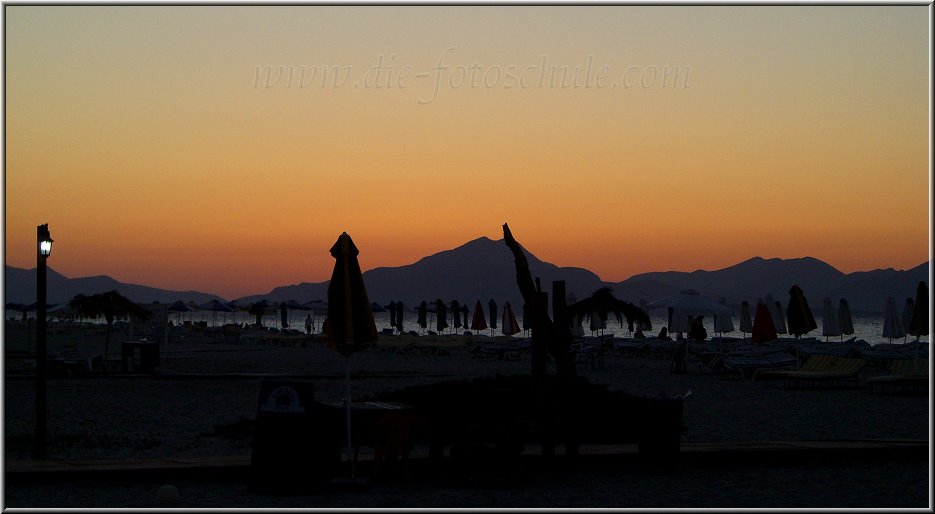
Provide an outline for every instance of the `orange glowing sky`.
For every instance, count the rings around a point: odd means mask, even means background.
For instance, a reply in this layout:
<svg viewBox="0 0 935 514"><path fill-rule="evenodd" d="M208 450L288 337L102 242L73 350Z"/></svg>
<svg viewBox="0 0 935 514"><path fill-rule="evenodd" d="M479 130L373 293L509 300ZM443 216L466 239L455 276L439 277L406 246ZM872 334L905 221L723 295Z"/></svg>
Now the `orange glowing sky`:
<svg viewBox="0 0 935 514"><path fill-rule="evenodd" d="M817 257L846 272L888 267L907 269L929 260L930 186L930 6L820 6L381 7L9 6L5 8L5 261L14 267L35 267L35 226L48 222L56 245L48 265L69 277L106 274L119 280L169 289L210 291L228 299L267 292L274 286L328 280L334 262L327 251L344 230L359 246L362 269L402 265L482 236L499 239L504 221L529 251L557 265L586 267L610 282L648 271L720 269L751 257ZM268 85L264 68L305 71L324 65L348 74L344 83L285 75ZM578 66L580 87L539 85L540 74ZM673 82L661 79L665 69L683 71Z"/></svg>

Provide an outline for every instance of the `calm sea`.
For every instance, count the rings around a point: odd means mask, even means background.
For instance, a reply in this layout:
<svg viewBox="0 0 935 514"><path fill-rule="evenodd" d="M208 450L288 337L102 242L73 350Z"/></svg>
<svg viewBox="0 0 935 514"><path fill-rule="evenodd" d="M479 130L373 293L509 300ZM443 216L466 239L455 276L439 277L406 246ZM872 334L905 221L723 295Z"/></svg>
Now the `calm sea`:
<svg viewBox="0 0 935 514"><path fill-rule="evenodd" d="M209 326L220 325L227 323L253 323L254 317L244 312L227 313L195 312L196 313L169 314L169 320L196 321L205 321ZM844 338L854 337L865 340L872 344L888 343L888 340L882 337L883 316L853 316L855 334ZM602 331L604 335L612 334L618 337L628 337L632 334L627 329L626 323L622 328L615 320L608 320L607 328ZM304 331L304 321L309 312L296 310L289 313L289 327ZM389 312L378 312L374 315L377 331L390 327ZM405 312L404 327L406 331L412 330L419 331L416 312ZM647 336L655 335L661 327L666 326L666 320L663 316L651 315L652 329ZM805 335L823 340L821 313L814 313L818 328ZM280 328L280 316L270 314L263 317L263 326ZM428 313L428 330L436 331L435 313ZM320 330L324 315L313 315L313 321L316 332ZM710 317L706 317L704 323L710 337L714 336L713 323ZM500 331L502 324L499 319L501 312L498 316L498 328L493 331L488 329L482 332L488 335L502 335ZM598 332L591 332L586 318L583 324L585 335L598 335ZM20 319L21 314L15 311L6 311L6 318ZM744 337L738 329L723 335L737 337ZM735 328L739 326L739 318L735 316L732 320ZM517 320L522 325L521 312L516 312ZM830 341L840 340L840 337L829 337ZM450 327L444 333L454 333ZM524 336L524 332L519 332L516 337ZM893 342L902 342L902 339L894 339ZM449 316L449 325L453 322ZM458 331L463 332L464 326ZM911 336L906 340L912 340Z"/></svg>

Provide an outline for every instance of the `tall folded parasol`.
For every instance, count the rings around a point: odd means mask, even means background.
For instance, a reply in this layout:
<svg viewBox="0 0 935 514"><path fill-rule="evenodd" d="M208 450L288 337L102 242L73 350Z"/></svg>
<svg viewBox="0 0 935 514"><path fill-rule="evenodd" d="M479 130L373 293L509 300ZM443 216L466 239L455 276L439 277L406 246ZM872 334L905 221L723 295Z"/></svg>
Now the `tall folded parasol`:
<svg viewBox="0 0 935 514"><path fill-rule="evenodd" d="M354 472L352 454L350 403L351 399L350 380L350 358L353 353L367 348L377 340L377 332L369 300L357 257L359 251L348 234L344 231L330 250L336 262L327 290L328 304L328 317L326 321L327 345L345 355L346 365L345 380L346 384L344 401L347 436L347 456L352 477Z"/></svg>

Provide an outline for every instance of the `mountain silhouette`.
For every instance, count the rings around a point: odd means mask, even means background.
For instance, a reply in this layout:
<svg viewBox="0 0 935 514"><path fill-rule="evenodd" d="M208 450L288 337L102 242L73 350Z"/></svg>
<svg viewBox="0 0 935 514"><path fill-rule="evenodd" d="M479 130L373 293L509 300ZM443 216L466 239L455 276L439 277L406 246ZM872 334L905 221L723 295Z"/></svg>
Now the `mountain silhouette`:
<svg viewBox="0 0 935 514"><path fill-rule="evenodd" d="M713 299L724 297L728 305L737 307L745 300L751 303L769 294L785 306L789 298L788 290L795 283L802 288L813 309L819 308L824 297L829 296L836 304L840 298L846 298L853 312L883 313L887 296L895 297L899 306L908 297L914 297L918 281L928 281L929 262L908 270L883 269L845 274L821 260L810 257L787 259L755 257L719 270L674 271L643 273L620 282L604 282L594 273L579 267L560 267L539 259L524 248L533 278L539 277L543 291L551 293L552 280L566 280L566 291L581 300L603 286L611 287L616 298L636 303L641 299L652 301L690 288ZM439 252L404 266L376 268L362 273L371 301L382 305L401 300L410 308L425 300L429 302L441 297L446 303L455 300L472 306L475 300L487 301L492 298L500 305L509 300L517 310L523 303L516 283L513 256L503 241L480 237L456 248ZM77 294L92 294L116 289L138 303L185 301L194 301L200 304L220 297L209 293L193 291L173 291L133 284L124 284L104 275L70 279L48 269L49 303L65 303ZM259 300L280 301L295 300L301 303L326 299L328 281L276 287L267 293L247 296L237 299L243 304ZM5 266L5 290L7 302L31 303L35 301L35 271Z"/></svg>
<svg viewBox="0 0 935 514"><path fill-rule="evenodd" d="M448 302L455 300L472 305L478 299L485 303L492 298L499 304L508 300L517 309L523 303L515 278L516 273L512 254L503 241L481 237L456 248L427 256L412 264L396 267L380 267L364 272L363 276L371 300L380 304L401 300L408 306L414 307L423 300L430 302L438 298ZM553 280L566 280L567 291L581 298L589 295L602 286L602 281L597 275L583 268L571 267L560 267L540 260L524 249L533 276L540 278L542 289L550 293ZM274 301L325 299L328 282L280 286L264 295L256 295L240 298L241 303L263 299Z"/></svg>
<svg viewBox="0 0 935 514"><path fill-rule="evenodd" d="M154 302L169 303L179 300L187 302L192 301L201 304L220 297L207 293L192 291L174 291L134 284L122 283L108 276L95 276L75 278L68 278L47 267L47 303L61 305L68 302L78 294L90 295L115 290L137 303L150 303ZM5 265L5 301L27 304L36 302L36 268L26 270Z"/></svg>
<svg viewBox="0 0 935 514"><path fill-rule="evenodd" d="M745 300L755 305L756 300L770 294L785 306L789 298L789 290L794 283L802 288L814 311L828 295L836 304L841 297L847 299L852 312L883 313L887 295L902 299L915 295L917 282L928 280L928 262L909 270L897 271L892 269L858 272L847 274L820 260L810 257L787 259L755 257L732 266L714 271L699 270L691 272L655 272L636 275L622 282L609 284L620 298L645 298L649 301L687 289L693 289L713 299L724 297L729 305L737 307Z"/></svg>

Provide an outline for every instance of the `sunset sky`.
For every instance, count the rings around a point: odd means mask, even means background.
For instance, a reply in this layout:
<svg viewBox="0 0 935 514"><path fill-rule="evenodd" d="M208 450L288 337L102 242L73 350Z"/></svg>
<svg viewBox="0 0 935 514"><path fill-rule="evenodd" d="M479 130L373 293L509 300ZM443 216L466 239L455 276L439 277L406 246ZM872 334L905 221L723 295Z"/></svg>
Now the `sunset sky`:
<svg viewBox="0 0 935 514"><path fill-rule="evenodd" d="M847 272L889 267L908 269L929 260L930 119L929 6L819 6L384 7L5 6L5 261L11 266L34 268L36 225L48 222L55 245L48 265L68 277L106 274L119 280L167 289L208 291L229 299L267 292L275 286L328 280L334 262L328 251L343 230L358 244L362 269L403 265L482 236L499 239L504 221L527 250L556 265L586 267L611 282L649 271L719 269L755 256L788 258L813 256Z"/></svg>

